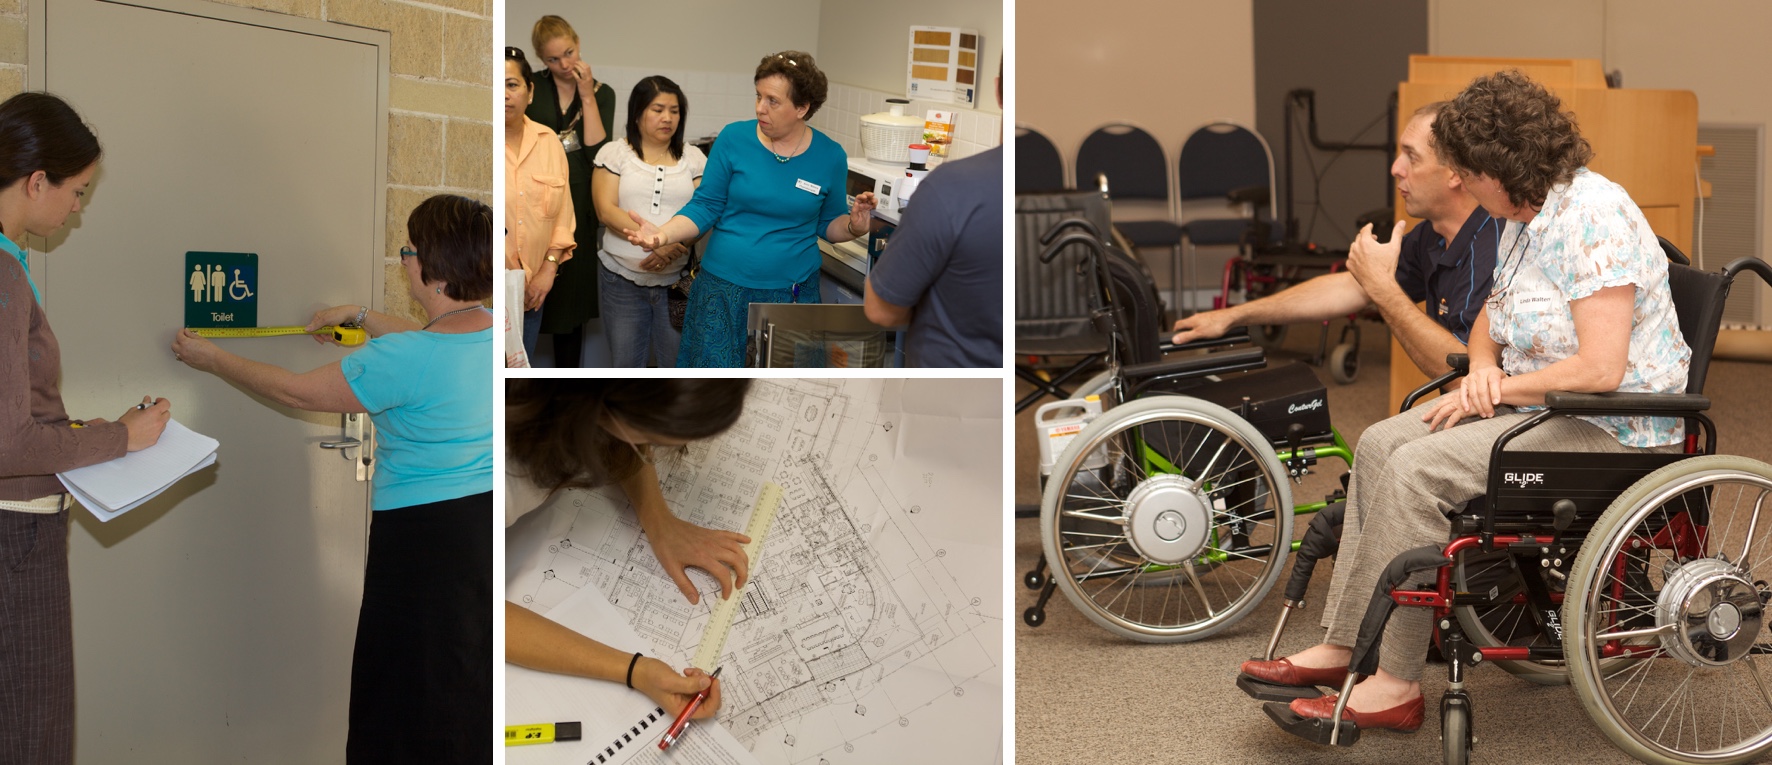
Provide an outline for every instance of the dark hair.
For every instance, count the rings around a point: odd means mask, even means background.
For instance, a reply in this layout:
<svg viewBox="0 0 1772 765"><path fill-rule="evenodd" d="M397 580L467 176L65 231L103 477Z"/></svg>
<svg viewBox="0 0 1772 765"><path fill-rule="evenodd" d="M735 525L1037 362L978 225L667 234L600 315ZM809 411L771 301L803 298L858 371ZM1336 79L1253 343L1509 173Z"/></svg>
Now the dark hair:
<svg viewBox="0 0 1772 765"><path fill-rule="evenodd" d="M1461 171L1483 175L1499 181L1514 206L1540 208L1552 187L1567 182L1592 159L1592 148L1580 134L1574 115L1563 110L1560 99L1516 69L1478 77L1440 110L1432 130L1441 162Z"/></svg>
<svg viewBox="0 0 1772 765"><path fill-rule="evenodd" d="M409 216L407 222L408 236L417 252L421 279L427 282L440 281L444 283L444 294L452 299L466 301L484 300L492 294L492 211L488 205L465 197L444 194L431 197L420 203Z"/></svg>
<svg viewBox="0 0 1772 765"><path fill-rule="evenodd" d="M514 62L518 65L521 77L526 87L532 87L533 70L522 50L515 47L505 47L505 61Z"/></svg>
<svg viewBox="0 0 1772 765"><path fill-rule="evenodd" d="M41 92L24 92L0 102L0 188L8 187L41 169L52 184L59 185L95 164L101 156L102 149L95 135L71 106L57 96Z"/></svg>
<svg viewBox="0 0 1772 765"><path fill-rule="evenodd" d="M788 82L791 102L797 106L807 106L808 110L803 119L810 120L827 98L827 83L825 75L820 71L811 55L800 51L784 51L763 57L756 70L753 83L774 75L780 75Z"/></svg>
<svg viewBox="0 0 1772 765"><path fill-rule="evenodd" d="M715 436L729 429L740 418L750 379L550 379L532 378L507 380L506 413L507 455L533 483L548 490L606 485L630 477L642 467L637 451L602 427L606 416L616 416L623 424L654 435L683 440L697 440Z"/></svg>
<svg viewBox="0 0 1772 765"><path fill-rule="evenodd" d="M670 79L659 75L644 77L634 86L628 101L628 116L626 126L626 141L638 155L643 150L638 138L640 118L658 95L668 93L676 96L679 107L678 123L669 143L669 150L674 158L682 159L684 136L688 115L688 107L686 97L681 88Z"/></svg>

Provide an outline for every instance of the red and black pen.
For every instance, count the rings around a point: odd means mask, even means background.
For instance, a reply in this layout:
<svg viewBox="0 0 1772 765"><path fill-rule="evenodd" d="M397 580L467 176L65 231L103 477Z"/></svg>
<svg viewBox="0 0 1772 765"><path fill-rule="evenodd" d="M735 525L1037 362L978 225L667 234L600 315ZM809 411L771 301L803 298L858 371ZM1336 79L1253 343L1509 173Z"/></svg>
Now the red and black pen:
<svg viewBox="0 0 1772 765"><path fill-rule="evenodd" d="M660 750L666 750L678 740L687 728L691 718L710 695L713 687L713 681L719 677L722 668L717 668L710 676L710 685L696 694L676 718L673 723L666 731L660 741L658 746Z"/></svg>

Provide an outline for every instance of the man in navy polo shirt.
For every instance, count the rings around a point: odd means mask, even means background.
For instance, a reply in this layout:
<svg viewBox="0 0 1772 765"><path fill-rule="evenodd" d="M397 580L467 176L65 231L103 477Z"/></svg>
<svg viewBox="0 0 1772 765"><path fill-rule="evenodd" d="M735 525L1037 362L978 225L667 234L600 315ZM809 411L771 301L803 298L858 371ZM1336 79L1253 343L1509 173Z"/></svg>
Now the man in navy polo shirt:
<svg viewBox="0 0 1772 765"><path fill-rule="evenodd" d="M1176 343L1218 337L1235 326L1324 321L1375 305L1412 361L1431 378L1447 372L1446 354L1465 352L1469 333L1489 294L1502 222L1492 218L1464 188L1456 174L1438 161L1432 142L1432 125L1441 104L1434 103L1417 110L1399 138L1399 155L1390 167L1409 215L1424 220L1405 235L1400 221L1387 243L1378 243L1368 224L1351 245L1346 271L1323 275L1262 299L1185 318L1175 323ZM1416 309L1415 303L1426 301L1426 312Z"/></svg>

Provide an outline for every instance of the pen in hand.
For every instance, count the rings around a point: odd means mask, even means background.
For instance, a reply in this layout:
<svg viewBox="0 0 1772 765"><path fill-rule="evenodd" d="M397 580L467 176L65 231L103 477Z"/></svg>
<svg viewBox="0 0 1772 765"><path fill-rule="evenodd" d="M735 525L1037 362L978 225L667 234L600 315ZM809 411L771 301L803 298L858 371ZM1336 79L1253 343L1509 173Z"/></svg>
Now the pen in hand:
<svg viewBox="0 0 1772 765"><path fill-rule="evenodd" d="M698 692L689 702L660 740L658 746L659 750L665 750L676 742L686 730L692 717L709 696L723 668L717 668L710 676L710 682L708 687Z"/></svg>

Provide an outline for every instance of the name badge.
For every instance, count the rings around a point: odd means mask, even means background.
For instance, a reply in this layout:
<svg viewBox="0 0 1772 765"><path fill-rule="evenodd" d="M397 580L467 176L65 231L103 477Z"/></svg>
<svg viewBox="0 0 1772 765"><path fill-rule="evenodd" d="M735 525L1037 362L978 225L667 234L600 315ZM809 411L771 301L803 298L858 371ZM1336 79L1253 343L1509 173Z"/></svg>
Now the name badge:
<svg viewBox="0 0 1772 765"><path fill-rule="evenodd" d="M806 191L812 194L817 195L821 193L821 186L799 178L796 182L796 188Z"/></svg>
<svg viewBox="0 0 1772 765"><path fill-rule="evenodd" d="M1513 310L1517 313L1527 313L1542 312L1554 309L1562 299L1559 292L1552 290L1522 292L1513 297Z"/></svg>

